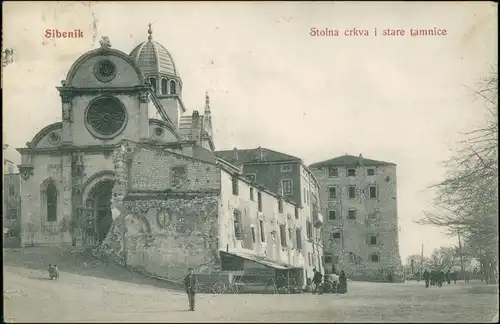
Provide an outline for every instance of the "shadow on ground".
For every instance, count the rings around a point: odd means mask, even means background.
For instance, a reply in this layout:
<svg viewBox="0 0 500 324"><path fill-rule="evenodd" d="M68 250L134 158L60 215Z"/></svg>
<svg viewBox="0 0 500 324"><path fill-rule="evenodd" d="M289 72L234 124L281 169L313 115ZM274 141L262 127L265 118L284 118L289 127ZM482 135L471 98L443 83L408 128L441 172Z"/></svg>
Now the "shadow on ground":
<svg viewBox="0 0 500 324"><path fill-rule="evenodd" d="M182 290L180 285L158 279L148 277L142 274L126 269L122 266L112 262L107 263L94 257L87 253L79 252L73 252L70 248L54 247L31 247L23 249L4 249L4 266L16 267L20 268L43 271L39 276L30 276L31 279L48 280L48 264L57 264L62 276L65 272L80 275L132 283L142 285L148 285L171 290Z"/></svg>

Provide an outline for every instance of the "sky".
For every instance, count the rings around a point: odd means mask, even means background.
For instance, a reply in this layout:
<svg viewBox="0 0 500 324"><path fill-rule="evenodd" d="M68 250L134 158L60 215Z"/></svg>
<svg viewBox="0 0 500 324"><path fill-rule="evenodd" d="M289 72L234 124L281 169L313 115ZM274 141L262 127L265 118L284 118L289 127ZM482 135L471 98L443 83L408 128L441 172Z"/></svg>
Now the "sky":
<svg viewBox="0 0 500 324"><path fill-rule="evenodd" d="M152 24L153 38L165 46L172 55L183 82L183 100L188 110L203 110L205 90L210 93L216 149L265 147L301 157L307 165L346 153L396 163L398 180L398 208L400 252L404 261L408 255L421 253L422 245L426 256L435 248L456 243L456 239L446 237L439 229L415 224L425 210L431 210L432 191L425 188L443 178L445 170L441 162L448 158L463 132L481 124L484 119L483 109L471 90L497 66L497 6L491 2L375 2L250 2L246 3L226 2L129 2L115 3L3 2L4 47L14 49L14 61L2 70L3 102L3 141L14 147L22 147L47 125L61 120L61 101L56 87L64 79L73 62L86 52L97 47L102 36L108 36L113 47L128 53L147 38L148 23ZM446 36L380 36L384 29L434 29L447 30ZM46 39L45 29L82 30L83 39ZM341 36L311 36L311 28L338 30ZM368 30L370 36L345 36L344 30Z"/></svg>

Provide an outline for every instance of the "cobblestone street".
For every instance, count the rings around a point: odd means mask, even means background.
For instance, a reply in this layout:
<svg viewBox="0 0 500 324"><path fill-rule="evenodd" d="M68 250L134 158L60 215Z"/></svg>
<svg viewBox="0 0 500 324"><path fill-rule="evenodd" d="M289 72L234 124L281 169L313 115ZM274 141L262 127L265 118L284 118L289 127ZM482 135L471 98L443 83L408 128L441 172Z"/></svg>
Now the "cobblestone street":
<svg viewBox="0 0 500 324"><path fill-rule="evenodd" d="M347 295L222 295L198 294L196 312L187 312L187 296L180 291L158 286L154 280L145 279L113 265L106 266L101 264L81 261L72 268L61 259L61 278L58 282L48 280L44 265L58 259L54 256L40 255L35 249L27 252L4 252L4 319L11 322L185 322L375 322L490 322L498 310L498 296L486 292L481 282L459 283L436 288L425 289L422 283L388 284L352 282ZM113 280L105 277L113 272ZM76 266L82 267L78 274ZM122 272L121 276L116 276L118 272Z"/></svg>

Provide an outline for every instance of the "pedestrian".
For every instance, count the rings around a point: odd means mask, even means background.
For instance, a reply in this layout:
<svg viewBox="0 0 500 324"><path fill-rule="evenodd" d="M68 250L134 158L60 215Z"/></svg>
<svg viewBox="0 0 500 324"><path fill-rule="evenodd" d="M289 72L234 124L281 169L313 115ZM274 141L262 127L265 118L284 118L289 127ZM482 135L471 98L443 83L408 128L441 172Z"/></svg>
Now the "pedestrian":
<svg viewBox="0 0 500 324"><path fill-rule="evenodd" d="M430 274L427 269L426 269L423 274L423 280L424 278L426 288L430 287L429 286L430 280Z"/></svg>
<svg viewBox="0 0 500 324"><path fill-rule="evenodd" d="M445 275L444 271L440 271L438 274L439 278L438 276L438 286L441 287L442 287L442 285L445 279Z"/></svg>
<svg viewBox="0 0 500 324"><path fill-rule="evenodd" d="M322 280L322 276L321 272L317 271L314 267L313 271L314 275L313 276L313 283L314 285L313 294L316 294L321 285Z"/></svg>
<svg viewBox="0 0 500 324"><path fill-rule="evenodd" d="M347 293L347 280L345 272L342 270L340 273L339 278L339 282L337 290L337 292L343 294Z"/></svg>
<svg viewBox="0 0 500 324"><path fill-rule="evenodd" d="M187 295L188 295L189 303L189 310L194 312L195 308L195 298L197 282L197 279L193 268L188 268L188 274L184 279L184 283Z"/></svg>
<svg viewBox="0 0 500 324"><path fill-rule="evenodd" d="M446 274L446 280L448 284L451 284L451 273L449 269Z"/></svg>

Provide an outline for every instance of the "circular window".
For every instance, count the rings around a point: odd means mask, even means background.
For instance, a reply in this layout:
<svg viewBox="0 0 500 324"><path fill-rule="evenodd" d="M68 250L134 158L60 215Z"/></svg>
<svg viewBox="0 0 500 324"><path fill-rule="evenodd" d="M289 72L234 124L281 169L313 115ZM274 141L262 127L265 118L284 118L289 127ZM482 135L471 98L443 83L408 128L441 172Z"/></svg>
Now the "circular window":
<svg viewBox="0 0 500 324"><path fill-rule="evenodd" d="M48 138L50 143L50 144L55 145L59 143L60 141L60 136L57 132L54 132L50 133Z"/></svg>
<svg viewBox="0 0 500 324"><path fill-rule="evenodd" d="M95 74L98 79L103 82L108 82L112 80L116 75L116 68L114 64L110 61L106 60L99 62L95 68Z"/></svg>
<svg viewBox="0 0 500 324"><path fill-rule="evenodd" d="M168 224L171 220L171 213L166 210L160 210L157 214L157 223L159 227L164 228L168 226Z"/></svg>
<svg viewBox="0 0 500 324"><path fill-rule="evenodd" d="M90 104L86 112L85 119L87 127L94 136L101 138L111 138L117 135L125 128L127 120L127 115L124 107L118 99L111 97L105 97L97 100Z"/></svg>

